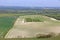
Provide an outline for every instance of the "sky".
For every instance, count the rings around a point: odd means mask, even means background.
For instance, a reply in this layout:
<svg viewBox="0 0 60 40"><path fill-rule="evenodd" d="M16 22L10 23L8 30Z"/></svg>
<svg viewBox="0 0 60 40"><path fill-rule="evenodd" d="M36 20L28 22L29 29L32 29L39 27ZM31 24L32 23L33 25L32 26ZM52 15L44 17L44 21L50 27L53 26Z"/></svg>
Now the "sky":
<svg viewBox="0 0 60 40"><path fill-rule="evenodd" d="M0 6L20 6L33 7L60 7L60 0L0 0Z"/></svg>

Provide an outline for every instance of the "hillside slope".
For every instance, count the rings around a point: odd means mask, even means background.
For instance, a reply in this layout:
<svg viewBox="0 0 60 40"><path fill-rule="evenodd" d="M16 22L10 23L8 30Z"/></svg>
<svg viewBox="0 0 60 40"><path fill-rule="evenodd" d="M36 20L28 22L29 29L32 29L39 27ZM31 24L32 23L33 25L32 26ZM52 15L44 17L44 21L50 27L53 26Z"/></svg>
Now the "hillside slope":
<svg viewBox="0 0 60 40"><path fill-rule="evenodd" d="M60 21L53 18L45 17L47 16L37 15L27 15L25 16L20 16L16 21L12 29L6 34L5 38L31 38L36 36L36 34L40 33L44 34L47 33L45 34L52 32L56 34L60 33L59 29L60 31ZM36 18L38 18L42 20L44 21L38 22L40 21L36 22L32 21L34 22L26 22L25 18L33 18L31 19Z"/></svg>

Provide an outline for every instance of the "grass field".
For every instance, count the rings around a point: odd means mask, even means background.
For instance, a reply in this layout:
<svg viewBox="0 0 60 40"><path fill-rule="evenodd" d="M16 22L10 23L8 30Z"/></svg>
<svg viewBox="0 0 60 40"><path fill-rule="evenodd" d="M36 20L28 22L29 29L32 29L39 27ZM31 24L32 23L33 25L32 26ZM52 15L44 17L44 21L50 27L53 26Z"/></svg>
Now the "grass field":
<svg viewBox="0 0 60 40"><path fill-rule="evenodd" d="M7 38L14 38L23 37L27 36L25 37L29 36L33 36L32 37L36 35L38 33L47 33L51 32L58 33L60 32L59 29L60 31L60 24L59 20L53 20L49 17L44 16L40 15L27 15L23 16L20 16L16 21L13 27L8 33L6 37ZM35 22L36 21L30 22L32 21L27 22L23 20L26 18L33 18L31 19L35 18L33 19L37 18L41 20L44 20L40 22L39 21ZM47 32L47 30L48 30L48 31Z"/></svg>
<svg viewBox="0 0 60 40"><path fill-rule="evenodd" d="M51 38L14 38L8 39L10 38L4 39L6 38L0 38L0 40L60 40L60 34L59 36Z"/></svg>
<svg viewBox="0 0 60 40"><path fill-rule="evenodd" d="M55 21L50 19L49 17L46 16L42 16L42 15L26 15L26 16L23 16L19 14L0 14L0 40L59 40L60 39L60 36L54 37L53 38L12 38L10 39L8 38L6 39L4 38L6 34L8 33L9 30L12 28L13 29L13 28L19 29L19 30L23 30L24 29L24 30L27 30L31 32L34 32L33 34L39 30L40 31L41 31L40 28L42 27L43 28L43 27L48 29L49 27L52 27L52 30L54 28L55 31L57 30L58 31L57 29L60 27L60 21L56 21L56 20ZM34 20L31 24L27 24L27 25L23 24L22 25L18 23L21 22L22 20L26 18L33 18ZM17 20L17 18L21 18L19 19L20 21L18 21L16 24L18 25L15 25L15 22ZM55 30L55 28L54 27L59 27ZM37 20L34 19L34 18L37 18ZM40 23L38 22L40 20ZM37 22L36 24L35 22ZM28 22L26 21L28 23L29 21ZM19 16L21 16L19 17ZM39 18L41 18L39 19ZM31 28L31 27L33 27ZM37 17L38 17L38 18ZM37 25L37 26L36 26ZM15 29L14 30L15 30ZM60 32L60 31L59 32Z"/></svg>
<svg viewBox="0 0 60 40"><path fill-rule="evenodd" d="M9 30L10 29L13 27L14 23L17 18L17 16L9 16L5 14L6 15L0 15L0 38L4 38L4 37Z"/></svg>

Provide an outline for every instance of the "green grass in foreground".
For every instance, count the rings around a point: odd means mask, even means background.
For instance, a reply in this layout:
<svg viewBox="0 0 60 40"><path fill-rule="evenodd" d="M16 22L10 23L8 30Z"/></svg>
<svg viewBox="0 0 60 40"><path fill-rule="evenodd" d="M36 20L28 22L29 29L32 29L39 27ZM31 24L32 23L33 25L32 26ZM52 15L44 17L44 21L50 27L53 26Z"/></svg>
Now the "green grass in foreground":
<svg viewBox="0 0 60 40"><path fill-rule="evenodd" d="M48 40L46 38L42 39L32 38L22 38L18 39L20 38L17 38L13 39L0 39L1 40Z"/></svg>
<svg viewBox="0 0 60 40"><path fill-rule="evenodd" d="M13 38L9 39L8 37L8 39L2 38L0 38L0 40L60 40L60 34L59 36L50 38Z"/></svg>
<svg viewBox="0 0 60 40"><path fill-rule="evenodd" d="M2 38L0 38L0 40L60 40L60 36L56 36L58 37L46 38L13 38L9 39L8 37L8 39Z"/></svg>
<svg viewBox="0 0 60 40"><path fill-rule="evenodd" d="M3 17L4 16L0 17L0 38L4 38L4 37L9 30L11 28L12 28L13 25L17 17L13 16L5 16Z"/></svg>

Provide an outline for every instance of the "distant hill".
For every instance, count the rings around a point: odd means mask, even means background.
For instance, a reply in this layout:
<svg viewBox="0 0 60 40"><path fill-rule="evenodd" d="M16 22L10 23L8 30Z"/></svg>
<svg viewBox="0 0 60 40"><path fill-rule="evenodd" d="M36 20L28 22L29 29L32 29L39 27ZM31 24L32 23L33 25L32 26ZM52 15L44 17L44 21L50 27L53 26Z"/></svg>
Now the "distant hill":
<svg viewBox="0 0 60 40"><path fill-rule="evenodd" d="M30 9L34 10L37 9L35 10L44 9L60 9L60 7L27 7L15 6L0 6L0 10L30 10Z"/></svg>
<svg viewBox="0 0 60 40"><path fill-rule="evenodd" d="M55 18L56 19L60 20L60 7L25 7L13 6L0 6L0 14L18 14L31 15L41 15L39 14L43 15Z"/></svg>

